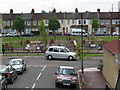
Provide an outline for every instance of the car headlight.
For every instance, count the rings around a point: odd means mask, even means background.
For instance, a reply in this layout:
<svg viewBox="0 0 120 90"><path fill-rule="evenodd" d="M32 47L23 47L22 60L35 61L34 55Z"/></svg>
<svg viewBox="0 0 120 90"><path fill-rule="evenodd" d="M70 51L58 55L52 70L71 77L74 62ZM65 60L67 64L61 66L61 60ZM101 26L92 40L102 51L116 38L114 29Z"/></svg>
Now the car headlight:
<svg viewBox="0 0 120 90"><path fill-rule="evenodd" d="M57 82L61 82L63 80L59 79L56 79Z"/></svg>
<svg viewBox="0 0 120 90"><path fill-rule="evenodd" d="M72 80L72 83L77 83L77 80Z"/></svg>

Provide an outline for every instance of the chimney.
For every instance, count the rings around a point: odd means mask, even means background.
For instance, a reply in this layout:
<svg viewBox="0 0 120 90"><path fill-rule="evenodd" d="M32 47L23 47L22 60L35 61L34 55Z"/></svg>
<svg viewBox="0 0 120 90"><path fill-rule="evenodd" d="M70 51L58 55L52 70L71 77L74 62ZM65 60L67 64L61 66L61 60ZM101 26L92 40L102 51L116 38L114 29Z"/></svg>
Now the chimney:
<svg viewBox="0 0 120 90"><path fill-rule="evenodd" d="M31 14L34 14L34 9L32 9L31 12Z"/></svg>
<svg viewBox="0 0 120 90"><path fill-rule="evenodd" d="M75 11L75 13L78 13L78 8L76 8Z"/></svg>
<svg viewBox="0 0 120 90"><path fill-rule="evenodd" d="M13 9L10 9L10 14L13 14Z"/></svg>
<svg viewBox="0 0 120 90"><path fill-rule="evenodd" d="M54 13L56 13L56 9L54 7L53 12Z"/></svg>
<svg viewBox="0 0 120 90"><path fill-rule="evenodd" d="M100 9L97 9L97 12L100 13Z"/></svg>

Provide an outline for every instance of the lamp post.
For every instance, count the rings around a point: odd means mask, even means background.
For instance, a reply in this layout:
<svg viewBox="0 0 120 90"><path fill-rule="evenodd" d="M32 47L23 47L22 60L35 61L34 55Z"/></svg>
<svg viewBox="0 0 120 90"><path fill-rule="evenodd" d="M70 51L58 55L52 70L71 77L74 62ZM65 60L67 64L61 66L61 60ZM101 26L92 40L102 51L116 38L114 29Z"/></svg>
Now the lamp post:
<svg viewBox="0 0 120 90"><path fill-rule="evenodd" d="M83 13L81 13L81 29L82 33L81 36L82 46L81 53L82 51L81 55L82 54L81 58L82 60L81 64L82 70L82 76L84 73L84 67L83 62L84 64L83 59Z"/></svg>

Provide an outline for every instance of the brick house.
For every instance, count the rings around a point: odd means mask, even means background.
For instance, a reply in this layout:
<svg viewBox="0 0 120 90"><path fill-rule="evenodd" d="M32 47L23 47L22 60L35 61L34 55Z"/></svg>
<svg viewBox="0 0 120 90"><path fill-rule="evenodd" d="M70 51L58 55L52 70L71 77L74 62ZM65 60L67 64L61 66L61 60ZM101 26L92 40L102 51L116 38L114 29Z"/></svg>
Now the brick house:
<svg viewBox="0 0 120 90"><path fill-rule="evenodd" d="M63 34L69 32L71 32L71 29L74 28L81 28L81 24L83 19L83 25L82 25L84 30L90 34L91 34L92 26L92 19L96 18L100 19L100 24L101 24L99 29L98 32L106 33L107 34L111 34L115 31L119 31L120 23L119 25L120 20L118 19L120 19L119 15L120 17L120 12L100 12L100 9L97 9L97 12L87 12L89 11L83 12L78 12L77 8L76 7L75 12L56 12L55 8L53 11L54 12L44 13L35 13L34 9L31 10L31 13L13 13L13 9L10 10L10 13L2 13L2 18L6 25L4 29L4 33L8 33L12 31L11 27L13 23L13 19L14 21L17 16L18 16L22 17L25 21L26 27L25 32L38 31L38 25L39 25L42 18L44 19L45 25L47 28L48 26L48 19L53 16L54 16L59 20L61 27L57 32L61 32ZM84 17L81 17L82 16Z"/></svg>

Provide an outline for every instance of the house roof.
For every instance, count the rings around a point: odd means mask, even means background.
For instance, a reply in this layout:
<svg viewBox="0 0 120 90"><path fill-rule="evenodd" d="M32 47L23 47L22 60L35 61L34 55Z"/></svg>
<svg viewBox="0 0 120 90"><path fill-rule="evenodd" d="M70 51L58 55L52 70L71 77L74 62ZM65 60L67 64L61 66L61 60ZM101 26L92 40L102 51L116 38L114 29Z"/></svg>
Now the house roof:
<svg viewBox="0 0 120 90"><path fill-rule="evenodd" d="M106 49L113 54L120 53L120 39L118 40L117 40L107 43L103 45L105 49Z"/></svg>
<svg viewBox="0 0 120 90"><path fill-rule="evenodd" d="M35 20L41 20L42 18L47 19L48 19L53 16L56 16L57 19L81 19L81 13L82 15L83 13L83 17L82 18L85 19L89 19L98 18L99 17L101 19L116 19L120 18L119 15L120 17L120 12L98 12L100 13L96 12L82 12L78 13L70 12L62 12L64 13L60 12L58 13L3 13L2 15L2 19L5 20L13 20L18 16L20 16L26 20L30 19Z"/></svg>

